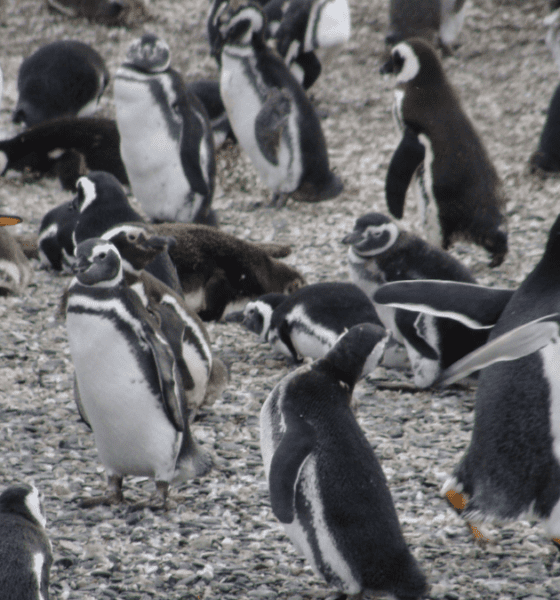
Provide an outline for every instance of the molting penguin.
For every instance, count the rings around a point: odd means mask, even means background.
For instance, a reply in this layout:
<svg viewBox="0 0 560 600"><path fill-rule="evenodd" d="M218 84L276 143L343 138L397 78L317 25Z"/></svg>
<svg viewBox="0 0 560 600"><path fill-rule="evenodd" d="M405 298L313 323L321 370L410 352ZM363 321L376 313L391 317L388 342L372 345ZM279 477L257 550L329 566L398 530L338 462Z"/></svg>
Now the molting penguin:
<svg viewBox="0 0 560 600"><path fill-rule="evenodd" d="M450 254L412 234L400 229L391 218L379 213L370 213L358 218L353 231L341 241L349 245L348 260L351 280L371 298L382 322L406 348L412 367L415 384L420 387L429 387L443 369L486 341L489 331L485 328L474 330L444 315L436 316L411 312L417 307L401 307L401 300L406 301L406 292L400 296L378 299L384 284L390 282L417 279L424 279L474 283L474 279L467 268Z"/></svg>
<svg viewBox="0 0 560 600"><path fill-rule="evenodd" d="M316 202L336 197L344 189L341 180L330 171L325 139L316 112L301 86L289 71L280 57L266 45L264 38L265 17L259 5L250 3L235 10L229 6L219 15L219 29L222 37L220 91L233 130L240 145L249 156L262 181L273 193L272 204L280 206L286 202L288 195L299 201Z"/></svg>
<svg viewBox="0 0 560 600"><path fill-rule="evenodd" d="M18 74L18 101L12 117L15 123L24 123L28 126L35 125L43 121L65 115L87 116L96 110L99 100L109 81L109 73L102 58L97 51L88 45L74 40L55 41L42 47L22 62Z"/></svg>
<svg viewBox="0 0 560 600"><path fill-rule="evenodd" d="M217 224L211 206L215 182L215 160L212 130L206 110L196 95L188 91L179 73L170 67L170 52L167 44L152 34L146 34L130 44L125 61L116 73L114 89L117 122L121 139L121 153L129 178L133 193L151 219L162 221L175 221Z"/></svg>
<svg viewBox="0 0 560 600"><path fill-rule="evenodd" d="M538 148L531 156L529 160L530 168L532 173L555 172L560 171L560 83L556 89L551 99L548 110L545 124L541 133Z"/></svg>
<svg viewBox="0 0 560 600"><path fill-rule="evenodd" d="M189 430L188 409L180 373L173 351L155 320L144 307L137 292L125 285L120 256L115 247L104 239L92 238L77 246L74 270L77 274L68 291L66 322L71 354L75 369L80 401L93 431L100 458L106 469L109 482L109 495L84 501L87 506L123 502L122 481L124 475L148 476L155 479L158 494L165 507L170 482L174 479L181 480L206 473L211 465L211 458L199 449Z"/></svg>
<svg viewBox="0 0 560 600"><path fill-rule="evenodd" d="M426 588L426 580L409 550L403 537L386 479L369 443L350 409L353 389L368 358L373 354L381 358L377 347L383 338L375 325L363 324L351 328L324 357L289 374L273 390L263 405L260 417L261 450L274 514L283 525L288 536L312 566L313 570L333 586L347 594L359 594L365 590L388 592L400 599L420 599Z"/></svg>
<svg viewBox="0 0 560 600"><path fill-rule="evenodd" d="M49 600L49 576L53 558L51 545L45 530L46 521L37 488L26 484L18 484L5 489L0 496L0 588L4 598L23 600Z"/></svg>
<svg viewBox="0 0 560 600"><path fill-rule="evenodd" d="M0 227L0 296L5 296L11 294L19 295L27 286L32 278L33 272L28 259L20 246L14 237L8 232L6 227Z"/></svg>
<svg viewBox="0 0 560 600"><path fill-rule="evenodd" d="M476 131L461 107L458 97L446 77L439 59L433 47L419 38L413 38L394 47L390 59L382 68L382 72L392 72L396 77L394 116L403 138L392 159L388 170L386 184L386 197L389 210L397 218L402 218L406 191L416 170L417 192L423 221L430 240L446 249L457 239L463 238L484 247L491 255L490 266L495 267L502 263L507 252L506 218L502 212L506 201L499 178Z"/></svg>

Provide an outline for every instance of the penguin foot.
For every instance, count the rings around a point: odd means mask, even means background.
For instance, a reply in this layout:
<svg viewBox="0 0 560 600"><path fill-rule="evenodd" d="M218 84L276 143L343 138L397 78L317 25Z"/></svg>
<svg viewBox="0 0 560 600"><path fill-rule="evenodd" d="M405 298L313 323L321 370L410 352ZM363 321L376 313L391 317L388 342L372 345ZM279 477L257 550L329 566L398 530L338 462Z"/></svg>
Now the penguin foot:
<svg viewBox="0 0 560 600"><path fill-rule="evenodd" d="M171 506L171 502L168 501L168 497L169 483L165 481L156 481L156 492L150 499L132 504L128 508L129 512L134 512L148 508L153 511L160 510L167 511ZM176 506L176 505L173 501L173 505Z"/></svg>
<svg viewBox="0 0 560 600"><path fill-rule="evenodd" d="M470 523L467 524L472 534L474 541L479 545L483 546L493 541L483 531Z"/></svg>
<svg viewBox="0 0 560 600"><path fill-rule="evenodd" d="M290 194L282 193L277 193L277 192L273 194L269 207L279 209L284 207L287 203Z"/></svg>
<svg viewBox="0 0 560 600"><path fill-rule="evenodd" d="M560 549L560 538L551 538L551 540L554 545L559 551Z"/></svg>
<svg viewBox="0 0 560 600"><path fill-rule="evenodd" d="M466 505L466 501L463 495L453 490L449 490L445 495L448 501L457 513L461 514Z"/></svg>
<svg viewBox="0 0 560 600"><path fill-rule="evenodd" d="M101 496L82 499L79 504L81 508L90 508L103 505L108 506L116 504L120 504L124 502L124 498L122 488L123 476L112 475L108 477L108 490L109 488L108 494Z"/></svg>

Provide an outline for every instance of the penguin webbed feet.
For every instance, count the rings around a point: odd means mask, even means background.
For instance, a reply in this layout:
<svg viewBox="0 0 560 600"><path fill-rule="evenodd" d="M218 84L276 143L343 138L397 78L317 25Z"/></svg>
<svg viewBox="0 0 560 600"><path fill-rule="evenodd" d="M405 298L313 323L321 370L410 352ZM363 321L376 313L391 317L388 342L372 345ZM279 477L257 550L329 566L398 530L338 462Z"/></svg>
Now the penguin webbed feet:
<svg viewBox="0 0 560 600"><path fill-rule="evenodd" d="M138 502L130 505L127 508L128 512L134 512L148 508L153 511L160 510L166 511L173 506L177 506L174 502L170 502L168 498L169 483L165 481L156 481L156 493L147 500Z"/></svg>
<svg viewBox="0 0 560 600"><path fill-rule="evenodd" d="M274 192L269 207L279 209L283 208L287 203L289 196L290 195L286 193Z"/></svg>
<svg viewBox="0 0 560 600"><path fill-rule="evenodd" d="M461 515L466 506L467 502L463 494L459 493L452 489L447 491L445 495L447 500L458 515ZM470 531L474 541L479 545L483 546L492 541L490 537L477 527L471 523L467 521L466 524Z"/></svg>
<svg viewBox="0 0 560 600"><path fill-rule="evenodd" d="M123 477L121 476L113 475L108 477L108 492L104 495L81 499L79 503L80 508L91 508L99 506L109 506L124 503L124 498L122 490Z"/></svg>

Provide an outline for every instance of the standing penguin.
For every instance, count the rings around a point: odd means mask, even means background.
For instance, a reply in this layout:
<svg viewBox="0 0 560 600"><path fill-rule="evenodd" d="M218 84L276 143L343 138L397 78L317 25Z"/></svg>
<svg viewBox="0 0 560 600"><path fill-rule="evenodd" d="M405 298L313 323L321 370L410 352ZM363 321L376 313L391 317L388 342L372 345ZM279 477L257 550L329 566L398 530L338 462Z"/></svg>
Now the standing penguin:
<svg viewBox="0 0 560 600"><path fill-rule="evenodd" d="M448 81L436 52L430 44L418 38L413 38L394 46L389 60L382 68L382 72L396 75L394 116L403 138L390 163L386 181L386 198L389 211L397 218L402 218L406 191L416 170L417 191L423 222L428 231L428 239L446 249L457 239L462 238L480 245L491 254L490 267L501 265L508 250L506 220L503 212L506 201L499 178L475 129L462 109L459 99Z"/></svg>
<svg viewBox="0 0 560 600"><path fill-rule="evenodd" d="M65 115L87 116L96 110L100 98L109 82L109 73L103 59L96 50L84 43L73 40L64 40L50 43L42 47L22 62L18 74L18 101L12 117L15 123L25 123L28 127L46 120Z"/></svg>
<svg viewBox="0 0 560 600"><path fill-rule="evenodd" d="M281 206L287 201L288 195L299 201L315 202L334 198L342 192L343 184L330 170L325 139L316 112L301 86L288 69L280 57L266 45L264 35L266 20L261 8L253 2L235 9L229 5L218 15L219 29L222 38L220 90L231 126L239 143L250 158L264 184L273 192L272 205Z"/></svg>
<svg viewBox="0 0 560 600"><path fill-rule="evenodd" d="M26 484L18 484L5 489L0 496L0 589L3 598L22 600L49 600L49 580L50 570L53 560L51 544L45 530L46 521L37 488Z"/></svg>
<svg viewBox="0 0 560 600"><path fill-rule="evenodd" d="M143 305L137 293L125 285L120 255L112 244L97 237L79 244L76 251L75 278L69 287L66 320L69 343L82 406L93 431L100 458L106 469L110 488L108 495L86 500L84 505L109 504L123 502L122 483L124 474L154 477L159 498L165 507L170 482L204 474L211 467L211 459L197 445L189 430L188 409L180 374L173 352L157 323Z"/></svg>
<svg viewBox="0 0 560 600"><path fill-rule="evenodd" d="M196 95L188 91L179 73L170 67L170 51L166 42L151 34L145 34L129 46L125 61L116 73L114 89L117 123L121 140L121 153L128 175L133 193L151 219L162 221L174 221L216 224L216 218L211 208L215 182L215 161L212 129L206 110Z"/></svg>
<svg viewBox="0 0 560 600"><path fill-rule="evenodd" d="M351 328L324 357L289 374L273 390L263 405L260 417L261 450L274 514L283 525L288 536L312 566L313 570L333 586L347 594L359 594L365 590L390 593L400 600L420 599L426 588L426 580L409 550L403 537L386 479L370 445L354 416L350 407L353 389L369 356L377 353L377 347L382 339L377 328L367 323Z"/></svg>

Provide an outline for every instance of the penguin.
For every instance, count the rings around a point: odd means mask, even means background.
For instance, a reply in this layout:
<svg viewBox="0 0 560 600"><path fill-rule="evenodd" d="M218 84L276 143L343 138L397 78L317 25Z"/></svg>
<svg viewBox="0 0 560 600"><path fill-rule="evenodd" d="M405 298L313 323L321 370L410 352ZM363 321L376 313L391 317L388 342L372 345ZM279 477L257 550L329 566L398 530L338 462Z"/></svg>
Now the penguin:
<svg viewBox="0 0 560 600"><path fill-rule="evenodd" d="M20 295L32 279L33 272L28 259L20 246L14 237L8 232L6 227L0 227L0 296L15 295Z"/></svg>
<svg viewBox="0 0 560 600"><path fill-rule="evenodd" d="M260 416L260 439L262 456L269 489L272 511L282 524L289 538L308 561L316 574L322 576L328 584L349 595L360 594L365 590L389 593L402 600L420 599L426 589L426 580L405 542L385 476L371 446L357 422L350 407L354 387L368 358L375 354L378 362L381 353L378 346L383 343L379 328L371 324L361 324L351 328L323 358L295 370L277 384L263 405Z"/></svg>
<svg viewBox="0 0 560 600"><path fill-rule="evenodd" d="M18 92L18 101L12 117L13 123L24 123L28 127L59 116L68 115L88 116L96 110L100 98L109 82L109 73L101 55L89 45L76 40L60 40L41 47L23 61L19 69L17 82Z"/></svg>
<svg viewBox="0 0 560 600"><path fill-rule="evenodd" d="M39 493L36 487L28 484L17 484L6 488L0 495L0 588L4 598L23 600L49 600L49 584L50 570L53 560L52 547L45 528L46 521Z"/></svg>
<svg viewBox="0 0 560 600"><path fill-rule="evenodd" d="M449 253L402 229L389 217L380 213L369 213L357 219L353 231L341 241L348 246L348 263L351 280L371 299L378 315L386 328L392 332L396 340L405 346L411 364L415 386L426 388L431 386L441 371L463 356L486 342L489 332L488 328L472 329L468 326L444 315L437 316L415 312L405 309L397 302L394 308L382 298L383 302L377 302L384 283L399 281L433 279L474 284L475 280L469 270ZM402 294L397 298L390 298L395 302L404 298Z"/></svg>
<svg viewBox="0 0 560 600"><path fill-rule="evenodd" d="M339 195L343 189L342 181L330 170L326 143L317 114L301 86L278 55L265 44L264 34L266 20L261 8L257 4L250 3L235 10L229 5L219 15L219 30L223 41L221 48L220 92L231 125L239 144L250 158L262 181L273 193L271 205L279 208L285 204L289 194L295 201L316 202L330 199Z"/></svg>
<svg viewBox="0 0 560 600"><path fill-rule="evenodd" d="M72 264L74 260L74 250L73 233L78 220L79 213L71 200L54 207L43 216L40 224L37 242L40 262L43 267L70 273Z"/></svg>
<svg viewBox="0 0 560 600"><path fill-rule="evenodd" d="M541 134L537 150L530 156L529 163L530 172L544 174L560 171L560 144L559 140L560 132L560 83L556 88L550 102L545 123Z"/></svg>
<svg viewBox="0 0 560 600"><path fill-rule="evenodd" d="M101 236L105 231L118 224L133 221L143 221L142 216L132 208L121 185L113 175L100 171L93 171L82 177L76 182L77 194L73 200L74 208L79 211L78 219L73 234L73 242L75 247L81 242L89 238ZM180 292L181 286L178 279L176 270L167 252L161 252L146 269L174 290Z"/></svg>
<svg viewBox="0 0 560 600"><path fill-rule="evenodd" d="M213 227L203 225L174 223L153 224L154 230L159 234L175 238L176 244L168 250L175 265L186 302L204 321L220 320L225 313L235 309L236 304L243 304L268 292L289 293L304 285L304 279L297 270L283 262L273 258L279 250L281 255L285 255L286 247L269 244L259 244L246 241Z"/></svg>
<svg viewBox="0 0 560 600"><path fill-rule="evenodd" d="M102 24L108 26L123 26L129 28L135 27L144 22L152 18L142 0L47 0L47 4L49 8L56 11L61 14L71 18L85 18L90 21Z"/></svg>
<svg viewBox="0 0 560 600"><path fill-rule="evenodd" d="M288 295L282 294L266 294L247 304L244 310L238 313L231 313L226 316L226 321L239 322L250 331L256 333L263 342L268 342L278 351L299 364L306 356L315 359L322 358L334 345L340 336L354 325L367 322L382 328L381 322L372 303L366 294L354 284L343 282L322 282L305 286Z"/></svg>
<svg viewBox="0 0 560 600"><path fill-rule="evenodd" d="M471 241L485 248L491 255L490 267L496 267L502 263L507 252L507 225L504 211L506 200L499 177L476 131L462 108L458 97L448 81L436 52L430 44L419 38L412 38L396 45L392 50L390 59L382 68L382 73L393 73L396 78L394 116L403 138L391 161L386 177L386 198L389 211L397 218L402 219L406 189L415 172L422 221L430 240L447 250L456 239ZM417 148L421 144L423 152Z"/></svg>
<svg viewBox="0 0 560 600"><path fill-rule="evenodd" d="M153 34L145 34L130 44L124 62L115 74L114 91L117 123L121 140L121 155L127 171L133 193L151 220L193 222L217 225L217 218L211 207L215 184L215 155L212 130L206 110L196 95L188 91L179 73L170 67L170 50L166 43Z"/></svg>
<svg viewBox="0 0 560 600"><path fill-rule="evenodd" d="M79 244L76 250L75 276L68 291L66 322L69 344L82 406L93 431L100 459L107 471L109 491L105 496L86 499L82 504L88 506L123 502L122 483L125 474L155 478L158 503L166 508L169 485L172 481L182 481L205 474L212 465L211 457L199 448L189 429L188 410L180 374L172 349L155 320L146 309L137 293L125 284L120 254L112 244L99 238L91 238Z"/></svg>

